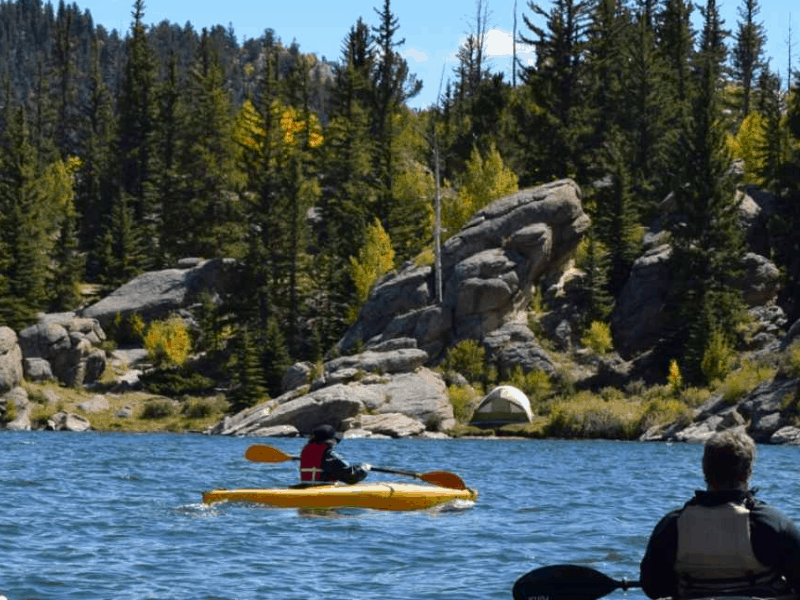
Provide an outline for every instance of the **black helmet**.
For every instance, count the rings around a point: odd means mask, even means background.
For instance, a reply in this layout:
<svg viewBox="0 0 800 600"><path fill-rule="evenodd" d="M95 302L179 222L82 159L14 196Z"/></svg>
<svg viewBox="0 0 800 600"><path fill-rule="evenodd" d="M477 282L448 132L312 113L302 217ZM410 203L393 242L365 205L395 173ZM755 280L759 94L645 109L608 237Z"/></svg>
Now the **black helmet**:
<svg viewBox="0 0 800 600"><path fill-rule="evenodd" d="M337 442L341 441L343 437L341 433L336 431L331 425L325 424L316 427L312 432L312 442L321 443L328 441L333 441Z"/></svg>

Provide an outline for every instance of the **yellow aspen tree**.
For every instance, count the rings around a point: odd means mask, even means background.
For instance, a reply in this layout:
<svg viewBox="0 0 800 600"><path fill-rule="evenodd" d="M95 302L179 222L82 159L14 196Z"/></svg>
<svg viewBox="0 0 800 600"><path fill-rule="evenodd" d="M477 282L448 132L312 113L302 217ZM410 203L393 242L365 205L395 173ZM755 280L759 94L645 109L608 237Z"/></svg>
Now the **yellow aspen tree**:
<svg viewBox="0 0 800 600"><path fill-rule="evenodd" d="M466 171L457 197L445 203L442 208L443 212L442 221L448 237L454 235L467 223L474 213L499 198L518 191L518 177L512 170L505 166L502 157L496 147L492 144L484 158L477 148L473 148L471 155L466 165Z"/></svg>
<svg viewBox="0 0 800 600"><path fill-rule="evenodd" d="M380 277L394 268L394 252L390 238L377 218L367 229L364 244L356 257L350 257L351 276L355 286L356 292L355 304L351 307L350 322L354 322L361 307L366 300L373 285Z"/></svg>
<svg viewBox="0 0 800 600"><path fill-rule="evenodd" d="M762 149L765 144L765 125L763 116L759 112L751 111L743 120L736 135L729 139L729 147L734 158L743 160L744 167L744 182L762 184L759 174L763 171L764 161Z"/></svg>

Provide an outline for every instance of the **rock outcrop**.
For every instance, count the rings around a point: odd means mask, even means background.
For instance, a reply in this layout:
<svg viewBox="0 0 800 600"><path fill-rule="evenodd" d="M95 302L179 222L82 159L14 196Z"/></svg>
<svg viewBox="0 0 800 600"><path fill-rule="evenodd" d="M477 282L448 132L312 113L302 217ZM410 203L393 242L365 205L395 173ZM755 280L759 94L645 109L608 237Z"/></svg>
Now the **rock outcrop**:
<svg viewBox="0 0 800 600"><path fill-rule="evenodd" d="M93 319L76 317L70 313L63 315L48 315L41 322L24 329L19 333L19 343L24 357L25 377L33 382L54 377L64 384L75 387L96 381L104 372L106 365L106 354L99 346L105 338L105 334L97 321Z"/></svg>
<svg viewBox="0 0 800 600"><path fill-rule="evenodd" d="M672 252L669 235L664 226L665 221L681 218L675 212L674 199L671 194L661 204L661 214L645 234L642 254L633 264L628 278L616 301L611 317L611 327L616 350L627 360L650 350L665 333L666 319L665 310L668 293L672 288L669 265ZM736 193L739 218L749 250L743 257L744 272L741 278L728 283L740 291L756 323L756 329L767 330L782 311L774 304L780 288L780 273L776 265L761 253L769 253L769 244L764 244L765 219L774 212L774 203L766 193L758 193L749 187ZM774 335L771 340L764 338L756 341L758 346L774 340ZM763 322L761 318L767 318L769 322ZM766 313L764 307L770 308Z"/></svg>
<svg viewBox="0 0 800 600"><path fill-rule="evenodd" d="M800 398L800 380L778 376L773 379L762 383L737 402L731 403L724 400L721 394L717 394L696 410L691 423L678 422L665 426L654 427L641 437L641 441L670 441L702 443L715 432L734 427L742 427L757 443L776 444L800 444L800 429L797 415Z"/></svg>
<svg viewBox="0 0 800 600"><path fill-rule="evenodd" d="M146 322L167 317L170 313L184 309L199 301L203 291L214 297L218 297L230 289L236 263L231 259L215 259L211 260L185 259L180 262L177 268L144 273L117 289L113 293L81 311L81 316L97 320L105 328L117 318L137 314Z"/></svg>
<svg viewBox="0 0 800 600"><path fill-rule="evenodd" d="M6 326L0 326L0 394L8 391L18 386L23 379L23 373L22 352L18 342L17 334L10 328Z"/></svg>
<svg viewBox="0 0 800 600"><path fill-rule="evenodd" d="M510 315L527 306L535 283L543 274L561 267L574 250L591 222L581 207L579 187L571 179L556 182L520 191L497 201L476 213L466 227L443 245L441 256L442 302L437 301L433 268L409 264L386 276L375 285L356 322L340 342L339 349L346 354L358 343L373 344L397 338L413 338L433 361L453 343L463 339L480 340L506 323Z"/></svg>
<svg viewBox="0 0 800 600"><path fill-rule="evenodd" d="M398 340L386 347L368 350L361 354L332 360L324 364L323 371L313 382L309 378L313 372L309 365L298 364L289 371L294 374L284 380L294 386L279 397L226 418L210 429L209 433L227 435L307 435L319 424L328 423L341 430L358 429L361 435L386 435L392 437L403 437L420 434L425 431L442 431L452 428L455 423L444 380L436 373L418 364L424 360L422 352L410 346L414 340L402 340L402 347L396 347ZM402 369L396 369L399 364L407 365Z"/></svg>

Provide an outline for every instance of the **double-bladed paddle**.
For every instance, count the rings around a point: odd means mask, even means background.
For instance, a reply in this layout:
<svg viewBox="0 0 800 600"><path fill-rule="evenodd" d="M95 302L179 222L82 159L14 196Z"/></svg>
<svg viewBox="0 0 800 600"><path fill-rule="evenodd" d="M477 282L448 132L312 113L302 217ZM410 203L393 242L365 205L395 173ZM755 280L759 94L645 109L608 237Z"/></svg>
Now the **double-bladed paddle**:
<svg viewBox="0 0 800 600"><path fill-rule="evenodd" d="M453 489L467 489L466 485L458 475L445 471L436 471L425 473L419 473L371 466L372 471L413 477L441 487L445 487ZM251 461L271 463L282 462L290 460L299 460L299 457L290 455L277 448L266 445L256 444L248 447L245 453L245 458Z"/></svg>
<svg viewBox="0 0 800 600"><path fill-rule="evenodd" d="M596 600L617 589L627 590L632 587L638 587L642 584L638 581L616 580L596 570L588 567L577 565L553 565L535 569L520 577L515 583L512 589L514 600Z"/></svg>

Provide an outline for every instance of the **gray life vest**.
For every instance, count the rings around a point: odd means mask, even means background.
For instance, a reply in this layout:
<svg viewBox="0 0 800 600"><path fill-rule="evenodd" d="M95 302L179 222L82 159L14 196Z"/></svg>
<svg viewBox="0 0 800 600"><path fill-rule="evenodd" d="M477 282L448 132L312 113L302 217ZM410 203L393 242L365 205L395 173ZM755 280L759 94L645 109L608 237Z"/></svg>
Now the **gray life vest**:
<svg viewBox="0 0 800 600"><path fill-rule="evenodd" d="M678 575L678 591L681 598L696 598L706 596L749 596L776 597L792 594L788 584L776 570L761 563L753 552L750 536L750 509L740 504L729 502L713 507L690 505L684 508L678 519L678 543L675 569Z"/></svg>

